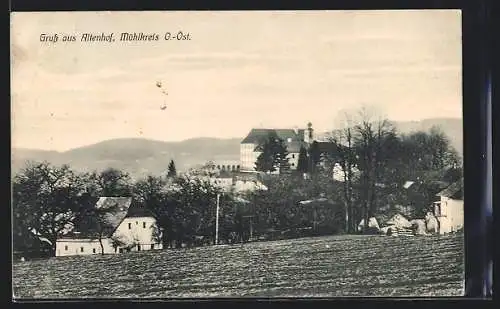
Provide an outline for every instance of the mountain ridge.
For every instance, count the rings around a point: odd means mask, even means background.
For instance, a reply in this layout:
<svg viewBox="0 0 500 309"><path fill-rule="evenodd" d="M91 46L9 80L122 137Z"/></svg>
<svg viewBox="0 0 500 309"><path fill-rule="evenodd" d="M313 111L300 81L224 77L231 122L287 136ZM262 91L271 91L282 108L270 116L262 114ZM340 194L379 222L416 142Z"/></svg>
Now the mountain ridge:
<svg viewBox="0 0 500 309"><path fill-rule="evenodd" d="M55 165L69 164L75 171L85 172L113 167L127 172L134 178L140 178L149 174L158 175L166 173L169 161L174 160L178 171L183 171L211 160L216 162L239 161L240 143L245 136L235 138L196 137L180 141L165 141L143 138L120 138L101 141L90 145L86 145L64 151L45 150L25 148L13 148L11 154L12 173L16 173L24 166L26 161L46 161ZM462 120L457 118L436 118L417 121L392 121L400 135L420 130L427 131L433 126L439 126L450 140L451 145L462 155Z"/></svg>

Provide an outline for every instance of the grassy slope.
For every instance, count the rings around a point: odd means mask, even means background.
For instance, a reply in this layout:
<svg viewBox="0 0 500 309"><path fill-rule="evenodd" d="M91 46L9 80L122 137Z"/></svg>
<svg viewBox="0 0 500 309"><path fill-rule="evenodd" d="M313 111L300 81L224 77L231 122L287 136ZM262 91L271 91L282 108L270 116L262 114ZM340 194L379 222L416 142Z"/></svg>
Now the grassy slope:
<svg viewBox="0 0 500 309"><path fill-rule="evenodd" d="M149 298L154 297L218 297L231 296L278 297L393 296L440 296L461 295L463 290L463 235L456 236L402 237L366 236L346 236L311 238L230 246L128 253L119 255L56 258L14 264L13 271L14 296L19 298L30 297L42 298L129 297Z"/></svg>

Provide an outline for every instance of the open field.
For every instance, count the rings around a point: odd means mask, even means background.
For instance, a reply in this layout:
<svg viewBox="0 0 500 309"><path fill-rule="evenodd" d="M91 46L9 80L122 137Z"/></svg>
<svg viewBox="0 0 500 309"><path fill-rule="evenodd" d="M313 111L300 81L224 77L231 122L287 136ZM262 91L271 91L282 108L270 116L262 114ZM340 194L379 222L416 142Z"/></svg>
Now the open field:
<svg viewBox="0 0 500 309"><path fill-rule="evenodd" d="M444 236L397 237L375 236L332 236L246 244L240 245L128 253L119 255L67 257L17 263L13 265L14 298L121 298L128 297L143 298L172 297L295 297L378 296L458 296L463 294L463 235Z"/></svg>

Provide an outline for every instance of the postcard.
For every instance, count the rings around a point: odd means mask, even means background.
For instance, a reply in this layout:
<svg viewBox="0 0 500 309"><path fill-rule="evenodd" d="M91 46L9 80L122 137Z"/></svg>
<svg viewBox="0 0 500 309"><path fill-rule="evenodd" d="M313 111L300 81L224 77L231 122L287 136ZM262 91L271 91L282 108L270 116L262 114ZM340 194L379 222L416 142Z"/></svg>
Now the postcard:
<svg viewBox="0 0 500 309"><path fill-rule="evenodd" d="M209 11L17 12L11 14L11 83L13 299L17 301L44 299L157 299L241 297L265 298L461 296L464 292L463 181L461 12L457 10L403 10L395 11Z"/></svg>

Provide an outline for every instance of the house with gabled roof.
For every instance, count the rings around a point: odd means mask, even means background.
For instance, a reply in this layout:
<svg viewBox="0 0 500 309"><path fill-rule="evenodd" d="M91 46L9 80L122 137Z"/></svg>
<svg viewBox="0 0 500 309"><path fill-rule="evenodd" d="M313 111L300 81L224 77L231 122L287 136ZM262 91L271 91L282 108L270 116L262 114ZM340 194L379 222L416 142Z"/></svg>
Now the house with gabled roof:
<svg viewBox="0 0 500 309"><path fill-rule="evenodd" d="M111 211L105 212L104 219L106 228L98 234L95 230L89 229L82 231L73 231L66 234L59 238L56 243L56 256L86 255L99 254L107 254L120 253L128 251L137 251L158 249L162 249L162 244L156 240L156 236L157 227L155 218L145 209L134 204L131 197L100 197L95 206L97 209L108 209Z"/></svg>
<svg viewBox="0 0 500 309"><path fill-rule="evenodd" d="M435 195L440 199L433 203L434 215L437 219L439 224L439 233L443 234L457 231L463 228L464 220L463 184L463 179L450 185Z"/></svg>

